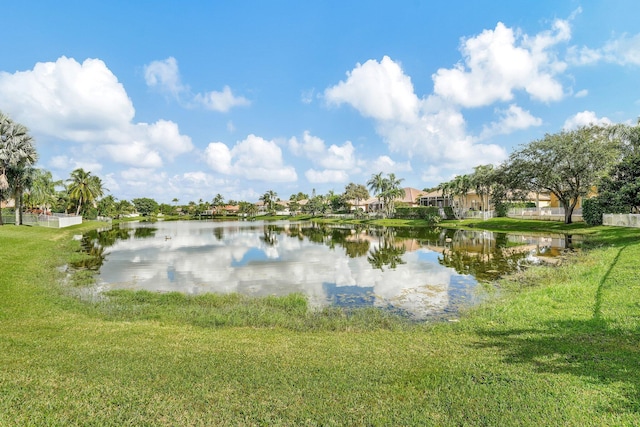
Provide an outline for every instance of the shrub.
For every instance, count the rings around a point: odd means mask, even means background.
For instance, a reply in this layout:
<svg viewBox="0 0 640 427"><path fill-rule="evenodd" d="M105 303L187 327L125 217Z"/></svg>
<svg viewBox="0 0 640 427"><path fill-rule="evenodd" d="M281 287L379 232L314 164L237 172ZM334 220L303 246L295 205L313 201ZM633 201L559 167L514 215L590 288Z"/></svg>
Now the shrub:
<svg viewBox="0 0 640 427"><path fill-rule="evenodd" d="M508 212L511 206L507 203L502 202L498 202L496 203L495 204L495 213L497 217L506 217Z"/></svg>
<svg viewBox="0 0 640 427"><path fill-rule="evenodd" d="M439 210L437 207L419 206L421 207L400 207L396 208L395 218L404 219L421 219L428 220L436 215L440 219Z"/></svg>
<svg viewBox="0 0 640 427"><path fill-rule="evenodd" d="M444 209L445 219L450 220L456 219L453 207L449 206L445 206Z"/></svg>
<svg viewBox="0 0 640 427"><path fill-rule="evenodd" d="M593 226L598 225L602 225L602 219L605 209L601 201L597 198L591 198L583 201L582 210L583 219L588 225Z"/></svg>

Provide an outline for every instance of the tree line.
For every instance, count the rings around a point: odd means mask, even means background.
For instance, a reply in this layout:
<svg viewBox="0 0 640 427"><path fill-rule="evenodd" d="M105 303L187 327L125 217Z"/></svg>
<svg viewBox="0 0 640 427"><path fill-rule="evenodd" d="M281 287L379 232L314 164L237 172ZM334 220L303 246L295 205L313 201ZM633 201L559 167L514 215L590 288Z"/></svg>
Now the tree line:
<svg viewBox="0 0 640 427"><path fill-rule="evenodd" d="M500 165L482 165L475 167L472 173L458 176L435 187L446 197L457 197L465 208L467 195L473 190L480 197L483 210L492 205L499 215L505 215L509 203L524 201L531 192L548 192L554 195L565 209L565 222L570 224L572 214L581 199L592 197L583 204L589 221L596 223L602 212L621 213L640 212L640 121L635 126L620 124L607 126L591 125L546 135L542 138L520 146ZM100 215L115 217L136 212L143 215L159 214L174 215L181 214L200 215L206 212L226 214L225 205L238 206L238 213L247 216L258 215L258 205L245 201L225 200L221 194L216 194L211 201L191 201L184 205L178 205L179 200L174 197L172 204L160 203L146 197L130 200L118 200L111 195L104 195L108 191L100 178L81 168L75 169L66 181L55 181L49 171L33 167L38 158L33 139L26 128L0 112L0 201L14 199L16 224L21 224L24 207L41 211L69 212L89 217ZM311 196L302 192L292 194L287 203L290 212L315 215L330 212L349 212L362 213L361 202L370 198L369 190L377 200L378 212L387 218L394 214L398 198L403 197L402 180L391 173L386 176L382 172L372 175L366 184L349 183L342 193L331 192L320 196L313 190ZM269 213L277 213L280 200L274 190L268 190L259 198Z"/></svg>
<svg viewBox="0 0 640 427"><path fill-rule="evenodd" d="M457 176L453 179L438 186L443 195L457 196L466 207L465 199L472 189L481 198L483 210L492 204L499 216L504 216L509 203L527 200L529 193L547 192L554 195L564 209L565 223L571 223L574 210L583 199L588 216L592 216L601 221L601 213L640 213L640 121L634 126L625 124L607 125L591 125L546 135L542 138L521 146L512 153L507 160L498 166L490 165L477 166L471 174Z"/></svg>

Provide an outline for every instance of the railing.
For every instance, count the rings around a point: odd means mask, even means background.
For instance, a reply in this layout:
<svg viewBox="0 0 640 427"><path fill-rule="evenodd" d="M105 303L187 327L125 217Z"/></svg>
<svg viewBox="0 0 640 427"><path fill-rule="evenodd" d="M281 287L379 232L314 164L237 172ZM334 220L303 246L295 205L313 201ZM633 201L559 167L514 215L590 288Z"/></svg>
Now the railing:
<svg viewBox="0 0 640 427"><path fill-rule="evenodd" d="M22 221L23 225L42 226L52 228L62 228L82 223L82 216L57 213L50 215L40 215L28 213L22 213ZM2 219L3 224L15 224L15 213L3 214Z"/></svg>
<svg viewBox="0 0 640 427"><path fill-rule="evenodd" d="M463 215L465 219L481 219L486 220L495 216L495 211L492 210L488 211L474 211L468 210L470 211L465 211Z"/></svg>
<svg viewBox="0 0 640 427"><path fill-rule="evenodd" d="M603 225L616 226L629 227L640 228L640 214L603 214Z"/></svg>
<svg viewBox="0 0 640 427"><path fill-rule="evenodd" d="M511 208L506 215L511 218L546 220L557 221L564 221L565 217L565 208L553 208L549 207L539 208ZM582 221L582 209L578 208L573 210L572 217L572 221Z"/></svg>

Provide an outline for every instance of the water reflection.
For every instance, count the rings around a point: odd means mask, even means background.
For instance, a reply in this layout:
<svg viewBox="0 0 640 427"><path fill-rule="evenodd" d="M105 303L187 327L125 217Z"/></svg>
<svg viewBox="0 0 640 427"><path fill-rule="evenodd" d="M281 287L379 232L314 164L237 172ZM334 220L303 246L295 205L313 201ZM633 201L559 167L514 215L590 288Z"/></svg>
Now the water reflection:
<svg viewBox="0 0 640 427"><path fill-rule="evenodd" d="M101 289L127 288L194 293L213 292L223 293L236 292L257 296L278 295L300 292L307 295L312 306L369 306L390 308L417 319L457 311L460 306L477 302L481 296L476 290L477 280L490 280L540 258L560 252L566 243L562 237L528 237L484 232L419 228L379 228L360 226L340 226L298 222L263 223L259 222L182 222L126 223L112 230L88 234L83 240L86 250L96 256L90 267L98 270Z"/></svg>

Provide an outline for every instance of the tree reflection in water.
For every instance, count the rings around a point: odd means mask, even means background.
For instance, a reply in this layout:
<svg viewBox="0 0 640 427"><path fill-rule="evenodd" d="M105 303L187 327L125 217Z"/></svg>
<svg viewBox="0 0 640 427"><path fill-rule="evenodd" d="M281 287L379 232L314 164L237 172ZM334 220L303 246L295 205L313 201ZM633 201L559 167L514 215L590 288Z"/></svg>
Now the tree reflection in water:
<svg viewBox="0 0 640 427"><path fill-rule="evenodd" d="M266 245L272 247L276 245L277 243L277 239L278 229L276 226L272 225L268 225L264 227L263 234L260 238L261 241L265 242Z"/></svg>
<svg viewBox="0 0 640 427"><path fill-rule="evenodd" d="M379 246L370 251L367 259L374 268L384 271L384 267L388 267L394 269L400 264L405 264L402 258L406 251L403 247L399 247L394 245L389 242L384 242L382 246Z"/></svg>
<svg viewBox="0 0 640 427"><path fill-rule="evenodd" d="M287 236L327 246L332 249L343 248L349 259L365 257L372 268L381 270L394 269L405 263L404 256L408 251L435 252L440 254L437 259L439 264L452 268L459 274L471 275L482 281L491 281L506 273L522 268L530 254L559 254L562 248L544 248L529 241L524 243L509 238L508 234L479 231L453 230L423 227L415 228L408 227L396 228L373 227L366 225L345 225L306 223L281 223L252 224L249 229L261 232L260 240L267 246L276 246L279 236ZM105 249L120 240L150 238L155 236L157 229L144 224L123 224L108 230L88 232L82 240L83 248L89 257L73 265L76 268L100 269L105 259ZM217 226L213 230L216 239L223 240L233 233L234 227L228 228ZM563 236L562 241L566 247L570 245L570 239Z"/></svg>
<svg viewBox="0 0 640 427"><path fill-rule="evenodd" d="M385 228L377 230L378 238L378 246L371 250L368 254L367 259L373 268L384 271L384 267L395 269L398 265L405 264L402 258L406 251L405 247L403 245L403 239L398 239L396 242L396 231L392 228Z"/></svg>
<svg viewBox="0 0 640 427"><path fill-rule="evenodd" d="M105 258L105 249L113 245L119 240L125 240L130 238L133 233L136 238L154 237L156 229L149 227L131 229L127 228L115 227L111 229L101 229L89 231L83 236L81 244L84 252L90 256L79 261L72 263L71 266L76 269L83 269L98 270L104 262Z"/></svg>
<svg viewBox="0 0 640 427"><path fill-rule="evenodd" d="M442 265L453 268L459 273L472 275L479 281L492 281L505 274L521 269L530 252L526 246L510 246L506 233L500 233L480 232L457 230L454 235L446 240L447 244L438 260Z"/></svg>

